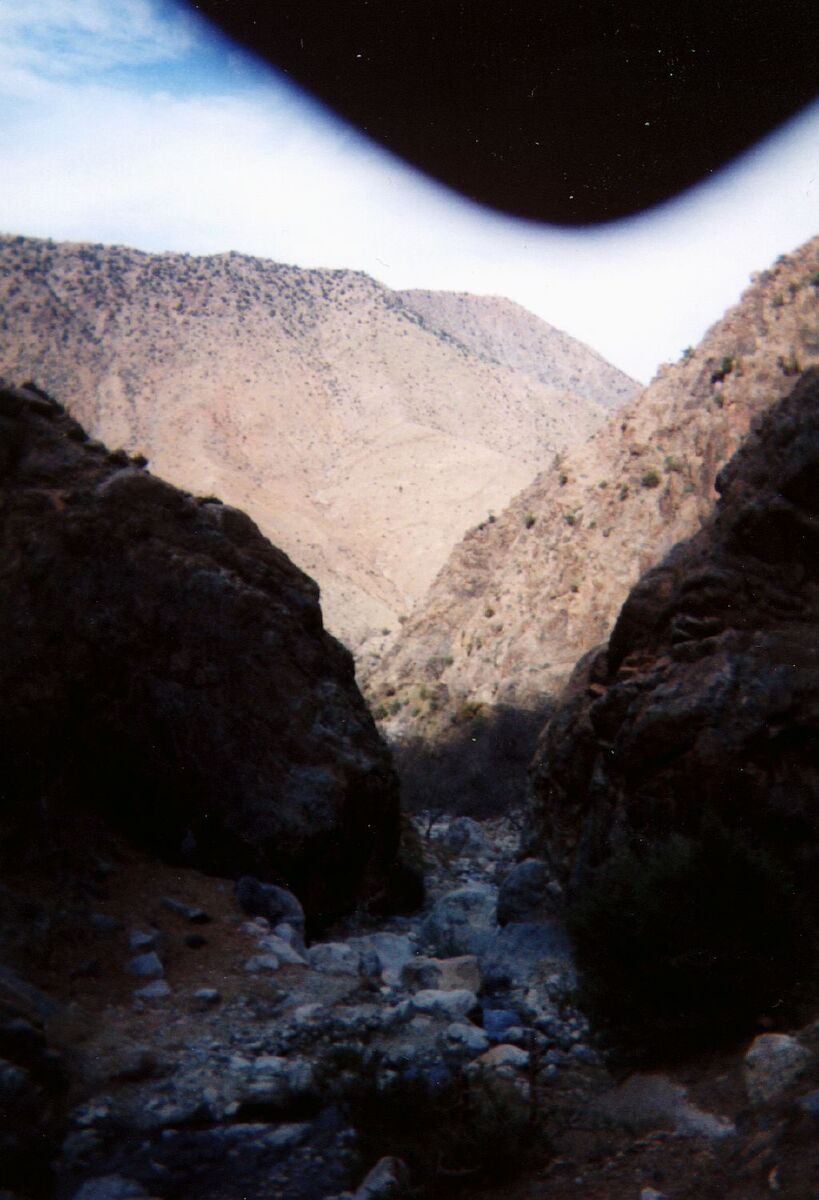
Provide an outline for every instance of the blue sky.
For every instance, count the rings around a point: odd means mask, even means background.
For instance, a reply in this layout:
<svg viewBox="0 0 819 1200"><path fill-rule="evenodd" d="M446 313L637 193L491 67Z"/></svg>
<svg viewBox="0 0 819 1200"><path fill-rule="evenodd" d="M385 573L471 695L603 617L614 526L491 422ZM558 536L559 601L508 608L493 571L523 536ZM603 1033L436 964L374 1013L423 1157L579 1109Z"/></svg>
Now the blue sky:
<svg viewBox="0 0 819 1200"><path fill-rule="evenodd" d="M211 33L191 12L154 0L0 0L0 144L5 179L0 200L0 231L65 240L116 243L146 249L214 253L232 249L305 266L347 267L366 271L392 287L428 287L506 295L591 345L642 381L700 337L747 285L749 275L819 231L819 102L704 186L639 218L590 231L569 232L505 218L467 202L386 154L274 73Z"/></svg>

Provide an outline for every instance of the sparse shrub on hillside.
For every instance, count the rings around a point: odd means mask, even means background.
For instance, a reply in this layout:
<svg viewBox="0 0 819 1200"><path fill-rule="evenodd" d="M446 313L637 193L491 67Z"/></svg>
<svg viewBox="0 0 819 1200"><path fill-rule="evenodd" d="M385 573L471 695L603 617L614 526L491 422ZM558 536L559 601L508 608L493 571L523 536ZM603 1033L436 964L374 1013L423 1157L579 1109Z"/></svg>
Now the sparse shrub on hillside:
<svg viewBox="0 0 819 1200"><path fill-rule="evenodd" d="M680 473L683 469L683 461L673 455L666 455L664 462L664 471L667 473Z"/></svg>
<svg viewBox="0 0 819 1200"><path fill-rule="evenodd" d="M568 475L562 471L559 476L559 484L562 488L568 481Z"/></svg>
<svg viewBox="0 0 819 1200"><path fill-rule="evenodd" d="M778 308L784 306L785 302L784 294L778 292L772 299L771 304L773 308Z"/></svg>
<svg viewBox="0 0 819 1200"><path fill-rule="evenodd" d="M800 374L802 369L796 353L792 350L789 355L785 356L781 355L777 357L777 365L786 377L793 376Z"/></svg>
<svg viewBox="0 0 819 1200"><path fill-rule="evenodd" d="M629 488L627 484L621 484L619 491L619 498L622 502L628 497L629 493Z"/></svg>
<svg viewBox="0 0 819 1200"><path fill-rule="evenodd" d="M735 369L736 361L732 356L724 356L719 367L711 374L711 384L721 382Z"/></svg>
<svg viewBox="0 0 819 1200"><path fill-rule="evenodd" d="M685 347L682 353L681 357L684 362L690 361L694 355L694 347L690 346Z"/></svg>
<svg viewBox="0 0 819 1200"><path fill-rule="evenodd" d="M577 519L575 514L571 512L564 514L563 520L565 524L569 526L573 526L577 523Z"/></svg>
<svg viewBox="0 0 819 1200"><path fill-rule="evenodd" d="M524 523L526 529L530 529L535 525L536 521L536 517L532 513L528 513L525 518Z"/></svg>
<svg viewBox="0 0 819 1200"><path fill-rule="evenodd" d="M641 486L646 489L653 489L659 486L661 478L658 472L654 469L650 469L643 474L641 478Z"/></svg>

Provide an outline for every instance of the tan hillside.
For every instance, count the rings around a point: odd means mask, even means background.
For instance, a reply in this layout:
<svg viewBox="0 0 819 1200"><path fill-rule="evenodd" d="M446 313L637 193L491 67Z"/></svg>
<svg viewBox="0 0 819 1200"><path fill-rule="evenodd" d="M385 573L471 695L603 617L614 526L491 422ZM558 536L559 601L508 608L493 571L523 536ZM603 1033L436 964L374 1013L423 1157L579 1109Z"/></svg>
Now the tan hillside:
<svg viewBox="0 0 819 1200"><path fill-rule="evenodd" d="M79 420L105 443L146 454L157 474L196 493L214 493L249 512L267 534L320 583L328 627L354 646L365 634L391 626L424 593L454 544L482 516L505 505L554 450L587 437L604 419L600 395L554 387L501 357L480 355L452 333L407 307L400 296L359 272L299 269L232 253L205 258L7 237L0 240L0 369L10 378L32 378L61 397ZM545 346L554 337L561 348L566 337L525 313L527 340L535 320ZM597 366L598 356L575 343L580 378L584 353ZM614 371L617 395L636 384Z"/></svg>
<svg viewBox="0 0 819 1200"><path fill-rule="evenodd" d="M565 390L613 409L636 397L636 384L600 355L567 334L548 325L515 302L500 297L416 290L398 292L404 304L432 327L446 332L485 360L511 366L553 388Z"/></svg>
<svg viewBox="0 0 819 1200"><path fill-rule="evenodd" d="M700 346L674 365L663 367L648 388L585 443L553 461L493 522L483 522L464 537L387 653L366 663L367 690L394 733L431 732L485 704L537 705L561 686L580 655L605 638L630 588L675 542L693 533L713 506L715 474L736 448L754 418L788 392L800 370L819 362L819 241L818 237L755 278L738 305L710 329Z"/></svg>

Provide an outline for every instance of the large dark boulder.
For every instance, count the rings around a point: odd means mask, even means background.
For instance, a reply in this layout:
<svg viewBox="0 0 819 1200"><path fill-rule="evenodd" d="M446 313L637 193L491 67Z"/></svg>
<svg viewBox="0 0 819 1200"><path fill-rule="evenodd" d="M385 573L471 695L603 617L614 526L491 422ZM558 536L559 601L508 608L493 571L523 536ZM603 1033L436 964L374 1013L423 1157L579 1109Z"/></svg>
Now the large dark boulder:
<svg viewBox="0 0 819 1200"><path fill-rule="evenodd" d="M351 655L323 630L317 586L265 539L246 515L211 500L198 500L150 475L141 462L88 441L80 426L37 388L0 389L0 745L0 856L37 852L71 830L80 810L98 815L165 858L227 874L251 873L294 890L314 926L361 902L388 903L399 873L399 794L390 758L356 686Z"/></svg>
<svg viewBox="0 0 819 1200"><path fill-rule="evenodd" d="M540 841L568 892L569 914L590 1007L620 1035L660 1053L674 1041L721 1037L744 1030L815 987L819 917L819 373L811 372L760 422L716 481L721 497L713 516L698 534L678 546L631 591L606 647L582 660L544 736L532 771Z"/></svg>

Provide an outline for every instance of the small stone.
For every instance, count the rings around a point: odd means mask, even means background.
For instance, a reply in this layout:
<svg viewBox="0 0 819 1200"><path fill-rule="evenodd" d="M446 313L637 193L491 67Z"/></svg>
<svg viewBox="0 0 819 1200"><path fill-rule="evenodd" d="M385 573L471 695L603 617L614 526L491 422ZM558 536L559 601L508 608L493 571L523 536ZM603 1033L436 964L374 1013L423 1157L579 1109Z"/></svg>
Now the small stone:
<svg viewBox="0 0 819 1200"><path fill-rule="evenodd" d="M130 959L127 965L127 969L132 974L144 978L160 978L165 972L161 961L155 952L151 951L137 956Z"/></svg>
<svg viewBox="0 0 819 1200"><path fill-rule="evenodd" d="M472 1024L461 1022L453 1022L447 1028L447 1036L449 1040L462 1047L473 1055L480 1055L489 1048L490 1042L484 1030Z"/></svg>
<svg viewBox="0 0 819 1200"><path fill-rule="evenodd" d="M529 1063L529 1054L525 1051L514 1045L502 1043L493 1047L480 1056L477 1060L478 1065L485 1068L494 1069L505 1067L509 1067L519 1070L525 1069Z"/></svg>
<svg viewBox="0 0 819 1200"><path fill-rule="evenodd" d="M466 989L447 991L431 989L420 991L413 996L411 1002L415 1013L428 1014L449 1018L450 1021L457 1021L481 1010L475 993Z"/></svg>
<svg viewBox="0 0 819 1200"><path fill-rule="evenodd" d="M783 1034L762 1034L755 1039L746 1054L744 1062L745 1083L750 1102L756 1106L762 1106L776 1101L782 1097L811 1062L812 1055L795 1037Z"/></svg>
<svg viewBox="0 0 819 1200"><path fill-rule="evenodd" d="M360 955L358 951L345 943L318 943L308 949L306 955L310 967L323 973L358 974L360 970Z"/></svg>
<svg viewBox="0 0 819 1200"><path fill-rule="evenodd" d="M178 915L193 924L202 924L209 923L213 920L205 911L197 907L191 906L173 898L169 897L164 897L161 902L165 909Z"/></svg>
<svg viewBox="0 0 819 1200"><path fill-rule="evenodd" d="M305 926L305 917L303 908L297 897L291 892L276 885L264 883L253 876L244 876L238 880L235 889L236 899L242 909L247 915L264 917L273 926L285 921L302 934Z"/></svg>
<svg viewBox="0 0 819 1200"><path fill-rule="evenodd" d="M264 953L252 957L246 960L243 965L244 971L249 974L271 973L277 971L280 966L280 960L277 955L270 953Z"/></svg>
<svg viewBox="0 0 819 1200"><path fill-rule="evenodd" d="M171 988L165 980L158 979L134 991L133 996L140 1000L146 1000L151 1001L165 998L171 994Z"/></svg>
<svg viewBox="0 0 819 1200"><path fill-rule="evenodd" d="M381 1158L367 1175L353 1195L353 1200L397 1200L408 1192L410 1180L409 1171L402 1159L391 1156Z"/></svg>
<svg viewBox="0 0 819 1200"><path fill-rule="evenodd" d="M481 974L477 957L472 954L443 959L420 956L410 959L404 967L401 976L401 982L411 990L432 989L445 991L465 988L477 993L481 986Z"/></svg>
<svg viewBox="0 0 819 1200"><path fill-rule="evenodd" d="M157 943L159 935L157 931L153 931L131 930L128 936L129 948L135 953L139 953L147 951L155 947Z"/></svg>
<svg viewBox="0 0 819 1200"><path fill-rule="evenodd" d="M204 987L196 990L193 994L192 998L196 1005L201 1009L206 1009L214 1007L220 1003L222 998L220 993L216 988Z"/></svg>
<svg viewBox="0 0 819 1200"><path fill-rule="evenodd" d="M292 965L307 965L307 960L302 953L289 942L274 934L262 936L258 941L259 949L266 953L273 953L282 963Z"/></svg>

